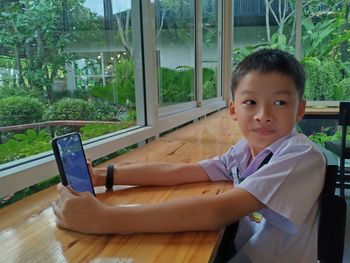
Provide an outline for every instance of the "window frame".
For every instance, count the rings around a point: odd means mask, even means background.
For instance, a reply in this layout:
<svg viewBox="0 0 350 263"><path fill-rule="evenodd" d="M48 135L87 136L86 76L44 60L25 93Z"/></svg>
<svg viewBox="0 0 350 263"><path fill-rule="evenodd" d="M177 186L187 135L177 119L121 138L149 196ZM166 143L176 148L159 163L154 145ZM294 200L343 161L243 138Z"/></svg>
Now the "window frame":
<svg viewBox="0 0 350 263"><path fill-rule="evenodd" d="M232 20L231 1L219 0L220 6L219 14L224 16L220 21L219 30L221 39L218 74L221 85L220 89L222 96L202 101L201 90L202 77L201 56L201 50L196 51L196 84L195 88L198 93L195 101L163 107L158 107L158 93L157 74L156 51L154 1L144 0L132 0L132 13L137 19L138 27L133 28L133 43L140 43L141 47L135 49L135 61L141 61L141 63L135 63L135 71L141 74L135 74L135 86L137 125L128 129L105 135L88 140L83 143L87 156L92 159L96 159L131 145L142 142L150 138L159 138L160 134L185 123L191 122L227 106L230 99L229 88L231 71L232 29L229 29ZM43 153L0 165L0 197L4 197L58 174L56 163L52 151ZM201 46L201 19L196 18L196 49ZM201 12L201 0L196 0L196 13Z"/></svg>

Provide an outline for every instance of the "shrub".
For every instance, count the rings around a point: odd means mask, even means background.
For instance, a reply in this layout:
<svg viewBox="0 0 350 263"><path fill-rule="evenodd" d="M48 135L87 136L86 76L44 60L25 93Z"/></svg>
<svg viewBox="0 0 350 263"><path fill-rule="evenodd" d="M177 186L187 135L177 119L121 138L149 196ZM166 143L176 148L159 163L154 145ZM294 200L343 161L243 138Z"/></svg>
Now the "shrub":
<svg viewBox="0 0 350 263"><path fill-rule="evenodd" d="M178 70L174 70L166 68L161 68L160 74L161 74L160 92L161 96L161 102L162 104L191 101L193 98L194 73L193 68L182 66L184 67L178 67Z"/></svg>
<svg viewBox="0 0 350 263"><path fill-rule="evenodd" d="M88 93L85 91L78 89L77 89L73 91L73 92L69 90L57 91L52 91L51 99L54 103L55 102L68 97L68 98L72 98L86 100L88 99Z"/></svg>
<svg viewBox="0 0 350 263"><path fill-rule="evenodd" d="M338 97L335 99L340 100L350 100L350 78L346 78L339 82L338 94L339 93Z"/></svg>
<svg viewBox="0 0 350 263"><path fill-rule="evenodd" d="M24 124L42 121L42 117L44 108L44 104L37 99L28 97L16 96L11 96L7 98L0 99L0 126L6 126Z"/></svg>
<svg viewBox="0 0 350 263"><path fill-rule="evenodd" d="M118 107L117 107L114 105L107 102L97 101L95 101L93 105L94 105L95 111L95 119L98 120L110 121L114 121L118 120L118 115L117 117L118 111Z"/></svg>
<svg viewBox="0 0 350 263"><path fill-rule="evenodd" d="M302 64L303 64L306 74L307 78L305 90L305 95L306 99L313 100L320 100L320 101L337 99L339 95L338 88L339 83L342 77L341 72L340 66L336 62L332 61L321 61L316 58L311 57L303 60Z"/></svg>
<svg viewBox="0 0 350 263"><path fill-rule="evenodd" d="M202 71L203 77L203 99L215 98L217 95L217 68L214 70L207 68L203 68L203 73Z"/></svg>
<svg viewBox="0 0 350 263"><path fill-rule="evenodd" d="M36 89L29 89L24 86L16 85L18 84L13 84L12 82L8 83L6 83L6 79L3 84L0 87L0 99L8 98L8 97L12 96L29 97L36 98L40 98L40 100L44 100L44 98L42 96L42 92Z"/></svg>
<svg viewBox="0 0 350 263"><path fill-rule="evenodd" d="M50 120L94 120L96 116L95 115L95 110L94 106L84 100L78 99L65 98L65 99L60 100L50 106L48 110L45 115L45 119Z"/></svg>
<svg viewBox="0 0 350 263"><path fill-rule="evenodd" d="M16 134L9 140L5 143L0 145L0 164L5 163L16 160L22 158L30 156L43 152L47 151L51 149L50 141L51 137L44 129L38 133L31 129L28 129L25 133L21 134Z"/></svg>
<svg viewBox="0 0 350 263"><path fill-rule="evenodd" d="M119 61L118 61L115 66L115 74L116 76L113 82L113 87L117 90L118 104L125 105L130 102L132 107L135 103L135 92L134 69L134 65L133 60L128 59L124 59Z"/></svg>
<svg viewBox="0 0 350 263"><path fill-rule="evenodd" d="M115 124L90 124L83 126L85 127L80 128L80 132L82 140L86 140L100 136L106 134L118 131L129 127L129 124L125 122L121 123Z"/></svg>
<svg viewBox="0 0 350 263"><path fill-rule="evenodd" d="M115 63L115 77L110 85L102 86L95 86L89 89L90 94L96 98L109 102L116 104L123 105L133 106L135 103L135 94L134 71L134 64L132 60L128 59L121 59Z"/></svg>

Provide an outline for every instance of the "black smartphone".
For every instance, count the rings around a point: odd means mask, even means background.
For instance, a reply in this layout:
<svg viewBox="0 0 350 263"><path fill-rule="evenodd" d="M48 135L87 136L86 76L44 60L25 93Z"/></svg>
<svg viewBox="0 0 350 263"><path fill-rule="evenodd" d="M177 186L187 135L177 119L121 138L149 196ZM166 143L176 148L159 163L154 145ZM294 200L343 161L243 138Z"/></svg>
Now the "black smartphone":
<svg viewBox="0 0 350 263"><path fill-rule="evenodd" d="M95 192L93 186L86 159L85 153L83 147L79 133L71 133L62 136L56 137L52 140L52 146L61 179L63 185L70 185L75 191L80 192L85 192L87 191L91 193L95 196Z"/></svg>

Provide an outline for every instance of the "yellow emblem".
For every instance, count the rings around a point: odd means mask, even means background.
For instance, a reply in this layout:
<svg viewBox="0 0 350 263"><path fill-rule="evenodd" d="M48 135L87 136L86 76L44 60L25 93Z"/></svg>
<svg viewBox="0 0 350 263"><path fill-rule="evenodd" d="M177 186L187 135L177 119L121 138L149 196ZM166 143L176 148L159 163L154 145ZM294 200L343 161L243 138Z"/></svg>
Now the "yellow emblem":
<svg viewBox="0 0 350 263"><path fill-rule="evenodd" d="M262 221L263 217L260 213L256 212L252 212L254 213L251 213L249 217L250 217L250 220L256 222L256 223L260 223Z"/></svg>

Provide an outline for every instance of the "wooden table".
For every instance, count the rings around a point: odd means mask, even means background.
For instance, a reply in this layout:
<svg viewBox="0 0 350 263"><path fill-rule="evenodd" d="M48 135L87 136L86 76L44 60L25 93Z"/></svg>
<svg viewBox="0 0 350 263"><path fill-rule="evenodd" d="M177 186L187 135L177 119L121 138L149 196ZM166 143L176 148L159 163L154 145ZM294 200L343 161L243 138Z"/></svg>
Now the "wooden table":
<svg viewBox="0 0 350 263"><path fill-rule="evenodd" d="M339 117L339 107L307 107L305 113L303 120L304 119L332 119L337 120Z"/></svg>
<svg viewBox="0 0 350 263"><path fill-rule="evenodd" d="M117 235L87 235L65 230L58 229L55 225L55 219L50 205L57 197L56 188L52 187L0 210L0 262L207 262L212 260L221 236L219 231L207 231L161 234ZM242 136L234 122L230 121L226 111L221 111L197 122L180 129L113 160L117 164L125 163L162 161L177 162L195 162L199 160L223 153ZM116 187L112 193L104 193L104 187L96 188L97 197L104 202L111 205L130 205L161 202L177 198L185 198L190 196L211 195L221 194L232 187L231 183L204 183L192 184L170 187Z"/></svg>

